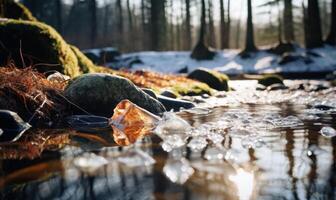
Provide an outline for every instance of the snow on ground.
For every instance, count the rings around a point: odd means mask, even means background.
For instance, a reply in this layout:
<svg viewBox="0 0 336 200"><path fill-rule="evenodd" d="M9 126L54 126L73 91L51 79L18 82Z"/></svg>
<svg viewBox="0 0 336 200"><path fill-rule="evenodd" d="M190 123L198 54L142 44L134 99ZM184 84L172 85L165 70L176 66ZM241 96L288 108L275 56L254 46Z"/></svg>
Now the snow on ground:
<svg viewBox="0 0 336 200"><path fill-rule="evenodd" d="M239 50L229 50L219 51L213 60L203 61L197 61L190 58L190 52L176 52L172 51L166 52L140 52L124 54L122 58L126 58L134 56L138 56L142 60L143 64L134 64L132 69L136 70L141 69L167 73L175 73L188 66L188 72L199 67L204 67L217 70L229 74L254 73L292 72L309 72L332 71L336 70L336 47L326 46L324 47L311 50L313 52L319 55L318 57L310 56L309 57L313 62L306 64L302 59L288 63L284 65L279 65L278 63L281 57L264 51L260 51L254 54L251 58L243 59L238 55ZM302 48L298 48L295 53L297 55L304 55L306 50Z"/></svg>

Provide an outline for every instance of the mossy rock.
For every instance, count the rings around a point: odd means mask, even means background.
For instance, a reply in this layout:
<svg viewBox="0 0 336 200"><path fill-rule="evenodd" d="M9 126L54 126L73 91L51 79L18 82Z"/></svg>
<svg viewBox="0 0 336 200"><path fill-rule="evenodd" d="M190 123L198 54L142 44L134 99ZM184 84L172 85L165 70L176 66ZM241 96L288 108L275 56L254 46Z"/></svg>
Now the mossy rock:
<svg viewBox="0 0 336 200"><path fill-rule="evenodd" d="M135 86L132 82L125 78L118 76L108 74L98 73L92 73L90 74L85 74L77 78L69 84L65 91L65 95L70 101L84 109L92 114L101 116L110 117L113 115L113 110L117 104L121 101L125 99L129 100L152 113L158 115L166 110L161 103L144 92L139 88ZM76 114L81 114L80 112Z"/></svg>
<svg viewBox="0 0 336 200"><path fill-rule="evenodd" d="M32 14L29 9L22 4L13 0L2 0L2 4L0 6L0 16L4 18L8 18L13 19L22 20L37 21L35 17Z"/></svg>
<svg viewBox="0 0 336 200"><path fill-rule="evenodd" d="M182 84L176 85L170 88L171 91L175 94L177 94L183 96L199 96L205 94L212 95L213 91L207 84L201 83L195 83L191 84L189 83L185 83L187 84Z"/></svg>
<svg viewBox="0 0 336 200"><path fill-rule="evenodd" d="M334 81L331 81L331 85L334 87L336 87L336 80L332 80Z"/></svg>
<svg viewBox="0 0 336 200"><path fill-rule="evenodd" d="M6 20L0 21L0 37L3 45L0 48L0 54L4 57L0 57L0 61L1 65L7 64L8 58L12 59L17 67L33 66L35 68L40 72L57 71L69 76L74 77L80 74L80 70L78 65L78 61L75 54L70 47L57 32L51 27L43 23L37 22L9 19L11 20ZM22 63L22 55L25 61Z"/></svg>
<svg viewBox="0 0 336 200"><path fill-rule="evenodd" d="M270 75L265 75L261 78L258 81L258 83L267 87L272 85L275 84L283 84L281 85L285 84L283 82L283 78L281 76L273 74L268 74Z"/></svg>
<svg viewBox="0 0 336 200"><path fill-rule="evenodd" d="M206 84L212 88L217 90L220 91L229 91L228 81L229 79L227 75L221 73L214 70L211 70L203 68L199 68L191 72L188 76L188 78L196 80Z"/></svg>
<svg viewBox="0 0 336 200"><path fill-rule="evenodd" d="M80 68L81 72L86 73L91 73L95 72L96 66L91 60L87 57L76 47L72 45L70 45L70 46L72 50L76 56L78 61L78 65Z"/></svg>

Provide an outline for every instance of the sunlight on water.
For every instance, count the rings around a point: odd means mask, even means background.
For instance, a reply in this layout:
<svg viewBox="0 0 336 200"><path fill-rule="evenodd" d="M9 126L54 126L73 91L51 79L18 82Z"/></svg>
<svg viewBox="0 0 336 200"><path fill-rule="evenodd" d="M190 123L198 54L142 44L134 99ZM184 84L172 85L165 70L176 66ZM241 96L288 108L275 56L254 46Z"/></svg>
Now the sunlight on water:
<svg viewBox="0 0 336 200"><path fill-rule="evenodd" d="M233 182L236 186L238 190L238 195L241 200L246 200L250 199L253 191L254 185L254 174L250 172L244 171L242 168L238 169L236 174L234 175L229 176L229 180Z"/></svg>

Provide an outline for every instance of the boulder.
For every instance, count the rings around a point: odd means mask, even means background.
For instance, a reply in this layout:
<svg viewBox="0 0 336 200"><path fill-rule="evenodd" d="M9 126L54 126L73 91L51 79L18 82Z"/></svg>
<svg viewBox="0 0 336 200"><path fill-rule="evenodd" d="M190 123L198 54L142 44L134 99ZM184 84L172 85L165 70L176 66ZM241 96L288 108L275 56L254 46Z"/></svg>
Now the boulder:
<svg viewBox="0 0 336 200"><path fill-rule="evenodd" d="M270 75L265 75L261 78L258 81L258 83L267 87L272 85L275 84L282 84L283 86L283 78L281 76L273 74L268 74Z"/></svg>
<svg viewBox="0 0 336 200"><path fill-rule="evenodd" d="M140 107L145 109L154 114L158 115L166 110L161 103L144 92L139 88L135 86L132 82L125 78L113 75L98 73L92 73L83 75L77 78L70 83L65 90L65 95L71 102L84 109L90 113L96 115L111 117L113 114L113 110L118 103L123 100L127 99L131 101Z"/></svg>
<svg viewBox="0 0 336 200"><path fill-rule="evenodd" d="M179 95L170 90L165 90L161 92L160 95L171 98L176 99L178 96Z"/></svg>
<svg viewBox="0 0 336 200"><path fill-rule="evenodd" d="M199 68L191 72L188 76L188 78L192 79L205 83L212 88L221 91L229 91L228 81L229 79L226 75L216 71L203 68Z"/></svg>
<svg viewBox="0 0 336 200"><path fill-rule="evenodd" d="M24 122L17 114L17 113L7 110L0 110L0 142L13 142L17 140L21 137L23 133L31 127L29 123Z"/></svg>
<svg viewBox="0 0 336 200"><path fill-rule="evenodd" d="M53 28L45 24L38 22L18 20L2 20L0 23L0 38L6 38L1 40L2 44L0 47L0 64L5 64L8 60L8 58L12 59L17 67L26 67L31 66L35 68L40 72L57 71L70 77L74 77L80 74L80 70L78 66L78 60L68 44L63 39ZM22 62L22 57L24 58L24 62Z"/></svg>
<svg viewBox="0 0 336 200"><path fill-rule="evenodd" d="M146 88L142 88L143 91L150 96L155 99L157 99L157 97L155 93L152 89Z"/></svg>

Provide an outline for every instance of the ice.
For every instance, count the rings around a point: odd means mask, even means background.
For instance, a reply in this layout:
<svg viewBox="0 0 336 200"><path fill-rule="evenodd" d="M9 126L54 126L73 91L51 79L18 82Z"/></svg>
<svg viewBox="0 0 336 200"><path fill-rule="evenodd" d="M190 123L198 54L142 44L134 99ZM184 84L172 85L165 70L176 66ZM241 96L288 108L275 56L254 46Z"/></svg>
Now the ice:
<svg viewBox="0 0 336 200"><path fill-rule="evenodd" d="M190 151L197 152L202 151L207 145L208 143L206 139L207 138L201 137L196 137L192 138L190 142L189 142L187 146L192 150Z"/></svg>
<svg viewBox="0 0 336 200"><path fill-rule="evenodd" d="M136 167L149 166L155 164L155 160L149 154L145 152L140 149L136 148L132 148L130 149L129 149L118 157L117 159L120 163L124 164L129 167Z"/></svg>
<svg viewBox="0 0 336 200"><path fill-rule="evenodd" d="M252 134L245 136L241 139L241 143L242 147L247 149L252 148L253 148L253 149L262 147L265 143L264 142L260 136L256 134Z"/></svg>
<svg viewBox="0 0 336 200"><path fill-rule="evenodd" d="M224 137L219 133L214 132L210 132L207 136L207 138L215 144L219 144L223 142L222 141L224 140Z"/></svg>
<svg viewBox="0 0 336 200"><path fill-rule="evenodd" d="M331 138L336 136L336 130L334 128L330 127L323 127L320 131L321 135L325 136L323 137Z"/></svg>
<svg viewBox="0 0 336 200"><path fill-rule="evenodd" d="M165 136L164 140L161 145L164 151L169 152L175 149L179 148L185 145L186 143L186 138L181 135L177 134L171 134L173 135L169 135Z"/></svg>
<svg viewBox="0 0 336 200"><path fill-rule="evenodd" d="M186 134L191 128L190 124L180 117L178 116L174 113L170 112L165 112L167 113L164 113L162 118L158 123L157 127L155 128L154 132L163 139L168 135L175 134Z"/></svg>
<svg viewBox="0 0 336 200"><path fill-rule="evenodd" d="M208 147L204 155L205 159L206 159L210 161L220 161L224 159L225 153L225 152L224 148L218 147L210 147L209 149Z"/></svg>
<svg viewBox="0 0 336 200"><path fill-rule="evenodd" d="M73 161L74 165L78 168L85 173L91 174L95 172L97 170L104 165L106 165L108 162L104 157L96 155L97 154L91 153L84 153L84 154L80 156L75 158Z"/></svg>
<svg viewBox="0 0 336 200"><path fill-rule="evenodd" d="M165 174L169 179L171 181L174 183L183 184L193 175L194 171L194 170L191 166L188 160L184 158L179 159L169 158L166 163L163 169L163 171Z"/></svg>
<svg viewBox="0 0 336 200"><path fill-rule="evenodd" d="M298 117L294 116L288 116L284 118L278 118L270 119L270 122L277 127L281 127L283 128L290 127L288 128L293 127L299 126L304 124L303 123Z"/></svg>

